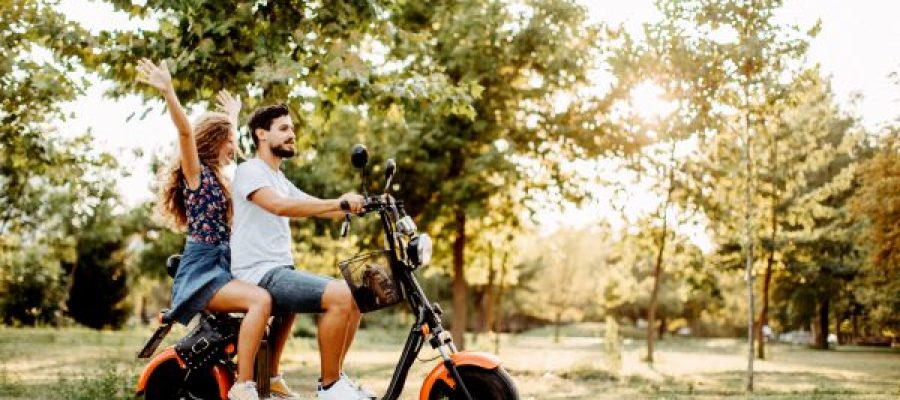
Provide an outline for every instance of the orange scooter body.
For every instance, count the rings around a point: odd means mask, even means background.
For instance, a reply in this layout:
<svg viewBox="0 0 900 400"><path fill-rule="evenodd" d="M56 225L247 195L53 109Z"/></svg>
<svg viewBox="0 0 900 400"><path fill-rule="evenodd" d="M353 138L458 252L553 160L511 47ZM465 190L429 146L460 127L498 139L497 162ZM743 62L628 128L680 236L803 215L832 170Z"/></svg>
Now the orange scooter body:
<svg viewBox="0 0 900 400"><path fill-rule="evenodd" d="M500 358L490 353L478 352L461 352L451 355L451 361L456 366L475 366L490 370L498 368L501 364ZM427 400L430 393L435 383L440 379L453 389L457 385L449 371L443 363L440 363L427 375L420 390L420 400Z"/></svg>
<svg viewBox="0 0 900 400"><path fill-rule="evenodd" d="M146 385L151 375L158 366L167 361L174 359L183 368L187 368L184 362L178 356L173 348L170 347L157 354L143 370L137 384L136 393L141 394L146 390ZM220 365L211 366L213 375L218 384L220 398L223 400L228 400L228 391L234 383L234 378L230 372L224 367Z"/></svg>

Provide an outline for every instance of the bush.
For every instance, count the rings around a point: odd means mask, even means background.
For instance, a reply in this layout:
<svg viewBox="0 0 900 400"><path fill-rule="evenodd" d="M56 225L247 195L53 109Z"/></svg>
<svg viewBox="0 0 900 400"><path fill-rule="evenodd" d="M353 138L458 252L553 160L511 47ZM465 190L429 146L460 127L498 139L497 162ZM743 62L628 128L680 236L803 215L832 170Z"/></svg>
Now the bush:
<svg viewBox="0 0 900 400"><path fill-rule="evenodd" d="M26 249L8 253L0 262L6 265L0 265L0 315L4 324L16 326L20 325L55 324L60 313L59 306L65 293L62 270L59 261L35 249Z"/></svg>

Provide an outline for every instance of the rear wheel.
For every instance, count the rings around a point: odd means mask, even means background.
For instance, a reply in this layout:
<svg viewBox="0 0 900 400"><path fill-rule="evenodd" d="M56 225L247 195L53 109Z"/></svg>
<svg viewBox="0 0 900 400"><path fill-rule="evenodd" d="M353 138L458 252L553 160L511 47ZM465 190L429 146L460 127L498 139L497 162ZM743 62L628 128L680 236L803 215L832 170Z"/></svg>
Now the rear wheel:
<svg viewBox="0 0 900 400"><path fill-rule="evenodd" d="M212 400L219 399L219 389L217 381L213 376L210 367L198 370L190 370L182 368L174 358L163 362L156 367L147 381L144 394L144 399L149 400Z"/></svg>
<svg viewBox="0 0 900 400"><path fill-rule="evenodd" d="M470 395L476 400L518 400L518 394L515 385L507 372L501 366L494 369L486 369L475 366L461 366L457 368ZM465 396L449 386L442 380L438 380L434 385L428 396L428 400L463 400Z"/></svg>

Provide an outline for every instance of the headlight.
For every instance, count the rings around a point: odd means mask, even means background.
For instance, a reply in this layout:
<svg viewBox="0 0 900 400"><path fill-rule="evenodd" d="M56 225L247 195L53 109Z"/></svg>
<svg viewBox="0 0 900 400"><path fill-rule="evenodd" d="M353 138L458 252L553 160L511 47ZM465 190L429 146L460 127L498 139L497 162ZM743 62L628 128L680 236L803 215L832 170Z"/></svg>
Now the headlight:
<svg viewBox="0 0 900 400"><path fill-rule="evenodd" d="M407 252L414 265L419 266L425 266L429 264L432 256L432 242L430 238L427 234L423 233L410 240L408 247Z"/></svg>

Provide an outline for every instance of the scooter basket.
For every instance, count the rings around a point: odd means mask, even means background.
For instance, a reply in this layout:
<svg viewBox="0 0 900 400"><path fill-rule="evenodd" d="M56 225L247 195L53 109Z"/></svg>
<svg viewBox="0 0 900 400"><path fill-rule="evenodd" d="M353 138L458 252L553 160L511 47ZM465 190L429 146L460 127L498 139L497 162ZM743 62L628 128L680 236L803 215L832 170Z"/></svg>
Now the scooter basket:
<svg viewBox="0 0 900 400"><path fill-rule="evenodd" d="M360 311L365 313L394 305L402 301L403 297L399 286L392 273L385 250L356 255L355 257L339 262L339 267L342 275L350 288L353 297Z"/></svg>

